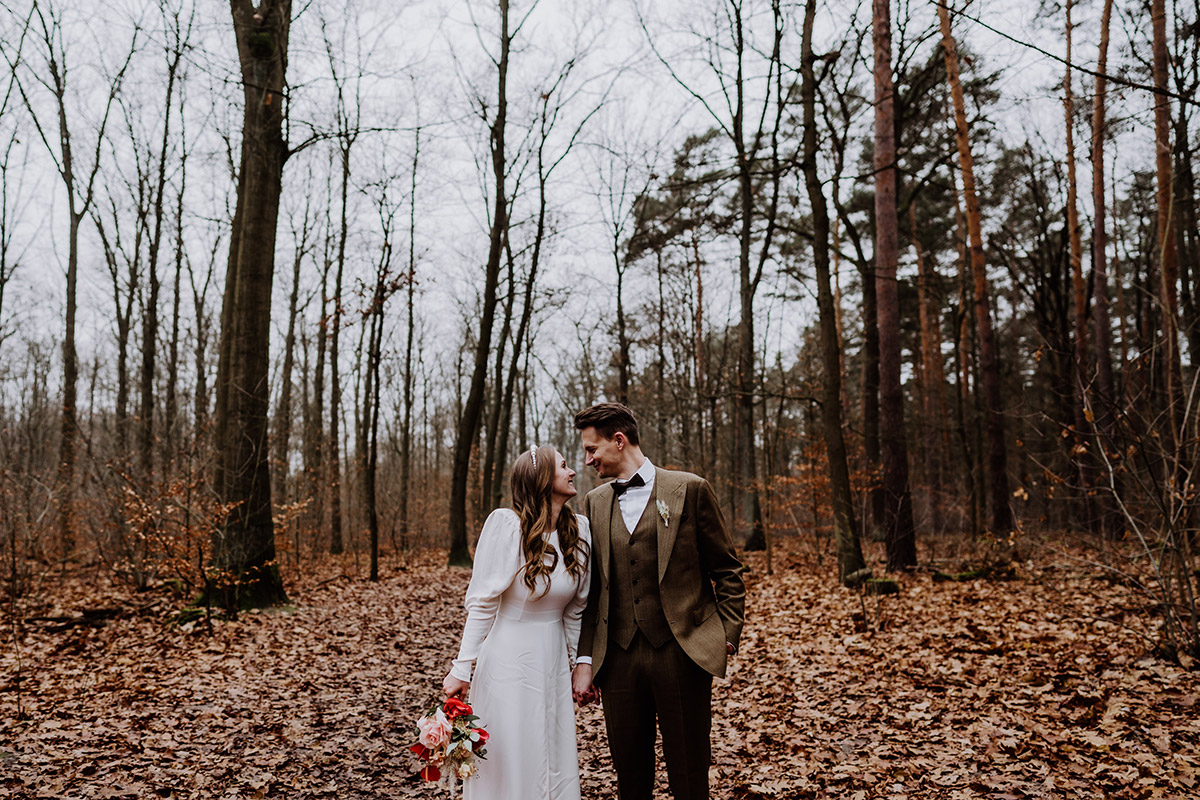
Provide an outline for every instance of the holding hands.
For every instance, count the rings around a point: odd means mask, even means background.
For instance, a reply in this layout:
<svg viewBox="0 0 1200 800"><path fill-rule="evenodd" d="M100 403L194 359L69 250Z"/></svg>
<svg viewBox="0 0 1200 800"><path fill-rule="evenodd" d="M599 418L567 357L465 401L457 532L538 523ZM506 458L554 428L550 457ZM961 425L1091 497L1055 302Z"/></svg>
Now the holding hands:
<svg viewBox="0 0 1200 800"><path fill-rule="evenodd" d="M572 697L581 707L600 700L600 689L593 684L593 672L591 663L582 663L576 665L572 675Z"/></svg>

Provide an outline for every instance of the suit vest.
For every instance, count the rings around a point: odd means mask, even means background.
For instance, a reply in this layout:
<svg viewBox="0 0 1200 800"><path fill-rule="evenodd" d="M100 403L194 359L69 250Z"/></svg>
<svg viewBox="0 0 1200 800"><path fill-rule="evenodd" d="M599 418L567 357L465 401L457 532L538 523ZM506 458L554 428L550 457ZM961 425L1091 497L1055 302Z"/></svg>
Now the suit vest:
<svg viewBox="0 0 1200 800"><path fill-rule="evenodd" d="M655 503L651 496L631 536L620 512L619 503L614 497L610 541L613 584L610 612L609 638L623 649L628 649L637 630L641 630L649 643L656 648L665 645L673 636L664 613L659 592L657 554L657 527L654 513Z"/></svg>

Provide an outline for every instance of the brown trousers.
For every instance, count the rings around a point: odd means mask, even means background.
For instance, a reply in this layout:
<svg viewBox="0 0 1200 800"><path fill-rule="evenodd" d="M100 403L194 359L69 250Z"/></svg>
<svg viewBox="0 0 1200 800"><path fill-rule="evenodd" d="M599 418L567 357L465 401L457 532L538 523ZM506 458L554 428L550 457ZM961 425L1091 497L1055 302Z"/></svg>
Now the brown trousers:
<svg viewBox="0 0 1200 800"><path fill-rule="evenodd" d="M658 729L661 733L670 789L675 800L709 800L708 776L711 759L710 741L712 676L694 663L673 638L659 648L653 648L639 630L627 651L610 641L602 671L598 678L610 749L617 777L620 800L652 800L655 777L656 716Z"/></svg>

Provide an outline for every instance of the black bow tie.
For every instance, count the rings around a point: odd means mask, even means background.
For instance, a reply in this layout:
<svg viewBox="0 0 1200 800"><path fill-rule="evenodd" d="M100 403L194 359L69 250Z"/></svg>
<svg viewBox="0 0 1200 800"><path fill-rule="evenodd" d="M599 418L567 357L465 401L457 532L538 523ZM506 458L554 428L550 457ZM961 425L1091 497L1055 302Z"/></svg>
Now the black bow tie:
<svg viewBox="0 0 1200 800"><path fill-rule="evenodd" d="M622 495L630 488L644 486L646 482L640 474L635 474L632 478L625 482L621 482L613 481L611 485L613 489L614 496L619 498Z"/></svg>

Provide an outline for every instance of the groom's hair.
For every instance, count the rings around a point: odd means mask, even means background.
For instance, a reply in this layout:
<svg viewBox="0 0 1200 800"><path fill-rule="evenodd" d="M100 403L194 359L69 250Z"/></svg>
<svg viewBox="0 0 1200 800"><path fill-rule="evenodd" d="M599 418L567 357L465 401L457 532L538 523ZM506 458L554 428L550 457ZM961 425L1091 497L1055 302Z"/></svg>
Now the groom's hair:
<svg viewBox="0 0 1200 800"><path fill-rule="evenodd" d="M623 404L610 402L597 404L577 413L574 418L574 428L581 431L592 426L605 439L612 440L617 432L623 433L627 441L632 445L639 446L638 424L631 410Z"/></svg>

